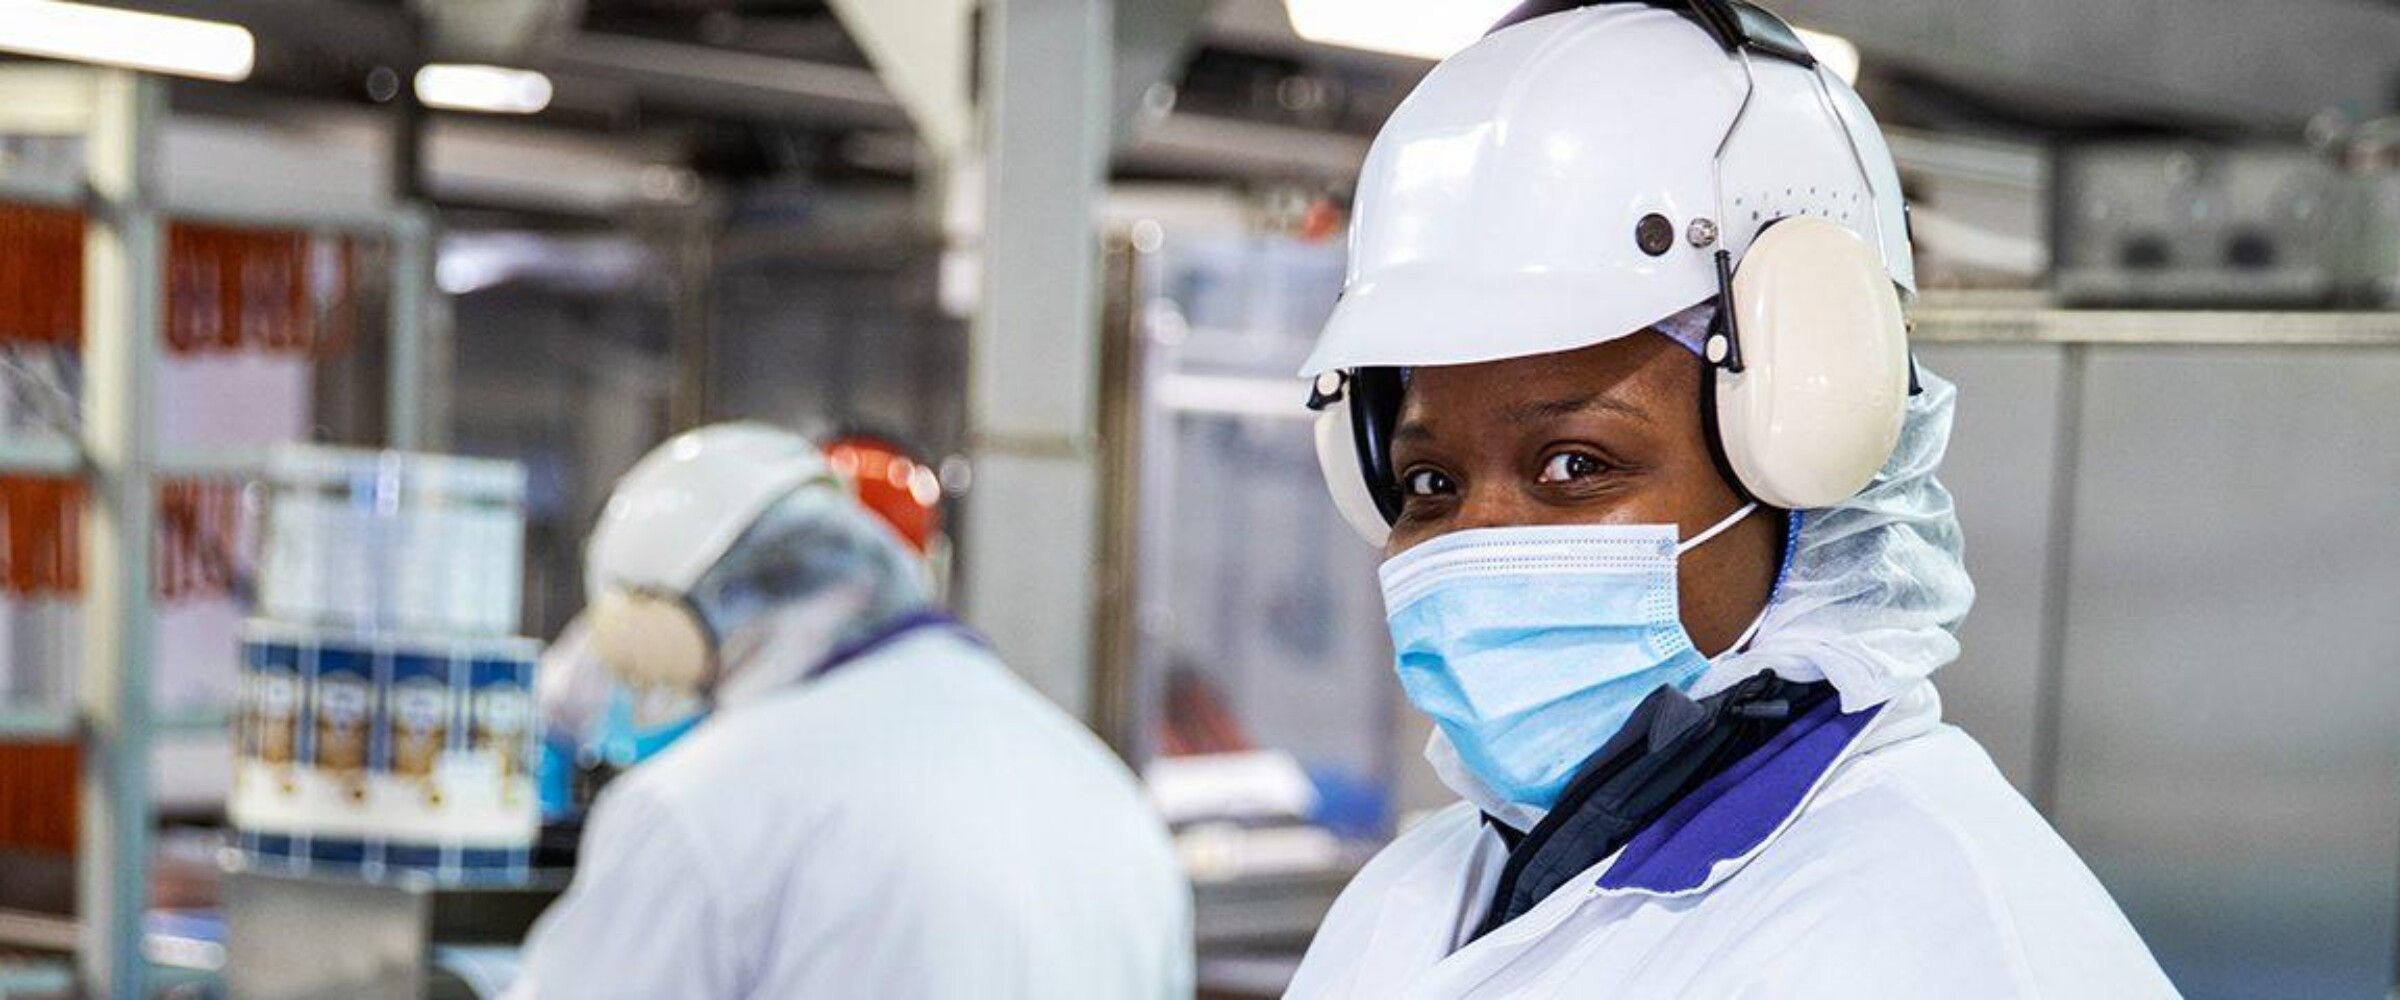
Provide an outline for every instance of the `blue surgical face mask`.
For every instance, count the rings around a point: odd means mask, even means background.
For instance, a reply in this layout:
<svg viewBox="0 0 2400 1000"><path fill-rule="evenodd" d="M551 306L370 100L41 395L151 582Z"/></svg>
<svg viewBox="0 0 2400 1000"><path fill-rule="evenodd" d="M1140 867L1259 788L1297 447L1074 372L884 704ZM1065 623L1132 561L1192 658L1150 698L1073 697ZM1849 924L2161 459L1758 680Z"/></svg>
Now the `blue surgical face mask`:
<svg viewBox="0 0 2400 1000"><path fill-rule="evenodd" d="M1682 543L1673 525L1587 525L1477 529L1447 534L1385 562L1380 573L1400 679L1412 703L1438 724L1470 771L1500 799L1547 811L1555 803L1582 764L1624 725L1637 705L1662 685L1687 691L1710 666L1679 622L1678 557L1736 524L1756 508L1754 503Z"/></svg>

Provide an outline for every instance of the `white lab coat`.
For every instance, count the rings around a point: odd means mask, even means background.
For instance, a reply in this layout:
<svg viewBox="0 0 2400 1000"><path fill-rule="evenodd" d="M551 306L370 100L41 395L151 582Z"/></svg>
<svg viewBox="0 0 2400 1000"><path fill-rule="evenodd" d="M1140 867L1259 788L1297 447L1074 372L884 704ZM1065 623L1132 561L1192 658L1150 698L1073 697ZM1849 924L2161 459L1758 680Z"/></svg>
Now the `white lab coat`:
<svg viewBox="0 0 2400 1000"><path fill-rule="evenodd" d="M1462 803L1432 817L1381 852L1343 893L1309 950L1287 997L1376 999L1525 997L1720 998L2096 998L2135 1000L2176 995L2140 940L2088 869L2005 781L1971 737L1939 721L1938 701L1928 683L1884 708L1792 788L1792 801L1729 850L1707 855L1684 884L1604 887L1611 866L1634 852L1631 846L1584 872L1498 931L1460 947L1485 914L1507 851L1475 807Z"/></svg>
<svg viewBox="0 0 2400 1000"><path fill-rule="evenodd" d="M1190 896L1164 828L1128 773L1095 738L953 628L916 630L824 677L732 707L604 791L587 828L575 883L532 932L515 996L554 998L995 998L1121 1000L1189 997L1193 985Z"/></svg>

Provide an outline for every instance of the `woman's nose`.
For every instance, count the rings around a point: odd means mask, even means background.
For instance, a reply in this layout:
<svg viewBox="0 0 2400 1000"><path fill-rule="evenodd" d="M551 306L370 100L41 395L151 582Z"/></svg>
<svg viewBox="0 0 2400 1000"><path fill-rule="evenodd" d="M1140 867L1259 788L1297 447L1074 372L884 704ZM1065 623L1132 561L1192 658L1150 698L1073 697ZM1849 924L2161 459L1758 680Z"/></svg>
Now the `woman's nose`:
<svg viewBox="0 0 2400 1000"><path fill-rule="evenodd" d="M1525 509L1524 499L1518 490L1480 486L1468 491L1463 497L1456 515L1452 520L1451 530L1462 530L1523 525L1531 522L1531 513Z"/></svg>

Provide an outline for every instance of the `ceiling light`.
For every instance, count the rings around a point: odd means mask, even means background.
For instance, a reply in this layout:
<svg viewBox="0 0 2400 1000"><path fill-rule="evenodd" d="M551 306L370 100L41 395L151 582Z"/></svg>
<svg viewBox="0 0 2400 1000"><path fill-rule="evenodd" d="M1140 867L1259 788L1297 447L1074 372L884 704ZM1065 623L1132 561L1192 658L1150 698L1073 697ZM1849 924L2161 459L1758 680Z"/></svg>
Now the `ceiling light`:
<svg viewBox="0 0 2400 1000"><path fill-rule="evenodd" d="M255 42L250 32L239 25L49 0L0 0L0 50L11 53L224 81L247 79L255 62Z"/></svg>
<svg viewBox="0 0 2400 1000"><path fill-rule="evenodd" d="M1305 39L1324 44L1440 60L1472 43L1516 5L1516 0L1285 0L1287 15L1295 33ZM1845 81L1854 84L1861 64L1858 47L1842 36L1796 28L1810 52Z"/></svg>
<svg viewBox="0 0 2400 1000"><path fill-rule="evenodd" d="M1518 0L1286 0L1287 13L1294 31L1303 38L1320 43L1439 60L1475 41L1495 22L1515 6Z"/></svg>
<svg viewBox="0 0 2400 1000"><path fill-rule="evenodd" d="M481 65L455 64L429 64L420 69L414 78L414 88L419 102L429 108L504 114L533 114L547 107L553 95L552 83L545 75L533 71Z"/></svg>

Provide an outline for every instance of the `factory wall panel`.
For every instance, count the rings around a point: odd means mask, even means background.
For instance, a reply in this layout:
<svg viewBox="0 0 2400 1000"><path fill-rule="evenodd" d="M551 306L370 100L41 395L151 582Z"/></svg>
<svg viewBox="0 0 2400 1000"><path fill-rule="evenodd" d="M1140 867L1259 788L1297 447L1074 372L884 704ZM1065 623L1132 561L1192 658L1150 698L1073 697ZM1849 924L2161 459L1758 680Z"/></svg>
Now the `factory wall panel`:
<svg viewBox="0 0 2400 1000"><path fill-rule="evenodd" d="M1977 586L1976 603L1960 630L1961 660L1936 675L1946 719L1974 736L2018 789L2036 796L2040 760L2040 688L2045 650L2044 610L2052 581L2050 564L2065 352L2057 345L1932 344L1919 349L1922 363L1960 388L1956 422L1941 477L1953 494L1965 535L1967 563Z"/></svg>
<svg viewBox="0 0 2400 1000"><path fill-rule="evenodd" d="M2189 997L2385 997L2392 986L2400 817L2400 488L2400 349L2093 347L2085 390L2065 625L2060 784L2056 818Z"/></svg>

